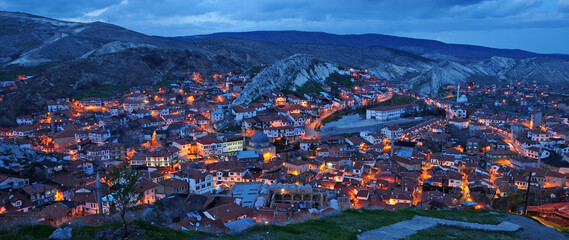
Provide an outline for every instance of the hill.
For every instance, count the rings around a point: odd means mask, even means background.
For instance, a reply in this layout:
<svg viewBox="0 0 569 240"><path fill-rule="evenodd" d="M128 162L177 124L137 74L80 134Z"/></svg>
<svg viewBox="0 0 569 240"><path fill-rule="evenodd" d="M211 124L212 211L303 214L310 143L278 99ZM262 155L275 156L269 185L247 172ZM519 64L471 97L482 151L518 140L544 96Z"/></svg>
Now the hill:
<svg viewBox="0 0 569 240"><path fill-rule="evenodd" d="M135 232L139 234L135 239L262 239L356 239L358 235L364 232L403 221L411 219L415 216L422 216L467 222L487 224L497 224L507 219L523 226L524 230L512 233L504 232L484 232L451 227L436 227L421 231L409 237L413 239L445 239L449 238L470 239L536 239L536 236L563 238L563 234L524 217L510 214L485 211L466 211L444 210L438 211L405 209L393 211L359 209L361 210L348 210L336 215L284 226L266 225L258 225L241 233L233 234L214 234L192 231L179 231L153 225L139 221L134 222ZM56 229L48 226L29 226L13 230L0 232L0 239L46 239ZM73 227L73 239L87 239L102 238L113 239L113 234L119 227L118 223L96 227Z"/></svg>
<svg viewBox="0 0 569 240"><path fill-rule="evenodd" d="M170 74L179 70L207 74L244 69L243 65L231 59L192 46L161 38L149 36L110 24L98 22L90 23L75 23L51 19L24 13L0 12L0 57L0 81L15 79L17 75L33 75L30 79L18 85L17 90L4 98L0 103L0 125L8 126L13 125L15 117L40 111L45 108L45 100L63 97L80 98L86 92L98 94L97 88L108 86L115 86L116 91L134 86L152 85L167 79Z"/></svg>
<svg viewBox="0 0 569 240"><path fill-rule="evenodd" d="M289 31L252 31L250 32L226 32L204 35L172 37L168 38L176 41L185 42L199 41L203 39L220 38L226 38L243 39L263 42L282 43L300 43L332 45L336 45L360 48L365 48L377 46L405 51L425 57L437 59L442 58L444 55L453 56L457 58L478 59L478 60L497 56L518 59L526 58L543 57L555 58L569 60L569 55L551 54L540 54L517 49L499 49L480 46L461 44L450 44L434 40L421 39L393 36L381 34L352 34L342 35L319 32Z"/></svg>

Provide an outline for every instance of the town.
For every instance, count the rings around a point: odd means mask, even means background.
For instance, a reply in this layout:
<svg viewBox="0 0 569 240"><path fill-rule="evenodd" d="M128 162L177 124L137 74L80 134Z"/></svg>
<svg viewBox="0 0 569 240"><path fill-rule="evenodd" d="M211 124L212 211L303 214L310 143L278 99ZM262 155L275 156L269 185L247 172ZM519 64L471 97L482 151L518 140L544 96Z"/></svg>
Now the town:
<svg viewBox="0 0 569 240"><path fill-rule="evenodd" d="M263 95L247 104L233 105L233 101L266 65L259 65L246 72L232 72L208 76L197 73L178 72L172 75L170 80L161 86L134 87L112 97L63 98L46 100L47 109L42 114L19 116L16 120L18 127L0 129L0 203L1 225L7 225L21 221L35 221L57 226L77 222L89 225L106 224L100 215L113 215L110 175L119 165L135 170L140 175L137 185L141 195L133 215L142 218L154 217L152 223L180 230L195 230L225 233L239 231L244 225L269 224L283 225L312 219L345 209L374 208L391 210L404 208L439 209L489 209L526 214L567 227L569 223L567 177L569 173L569 108L568 93L541 84L514 81L495 83L470 82L440 87L438 97L419 94L412 89L373 76L365 69L347 66L330 76L324 84L305 87L293 91L286 89ZM4 95L27 79L22 76L15 80L0 83Z"/></svg>

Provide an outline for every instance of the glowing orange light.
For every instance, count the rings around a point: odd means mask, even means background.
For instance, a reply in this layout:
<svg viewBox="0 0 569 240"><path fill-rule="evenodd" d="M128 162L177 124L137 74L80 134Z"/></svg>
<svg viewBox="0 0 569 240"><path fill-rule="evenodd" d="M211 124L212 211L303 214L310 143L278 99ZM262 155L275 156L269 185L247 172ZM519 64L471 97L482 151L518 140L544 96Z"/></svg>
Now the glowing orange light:
<svg viewBox="0 0 569 240"><path fill-rule="evenodd" d="M55 201L62 201L63 199L63 195L61 191L62 190L57 189L57 191L55 197Z"/></svg>
<svg viewBox="0 0 569 240"><path fill-rule="evenodd" d="M201 74L197 72L193 72L192 76L193 75L192 79L196 82L201 83L202 83L204 79L203 78Z"/></svg>
<svg viewBox="0 0 569 240"><path fill-rule="evenodd" d="M272 160L273 156L271 153L265 153L263 156L265 162L270 162L268 161Z"/></svg>

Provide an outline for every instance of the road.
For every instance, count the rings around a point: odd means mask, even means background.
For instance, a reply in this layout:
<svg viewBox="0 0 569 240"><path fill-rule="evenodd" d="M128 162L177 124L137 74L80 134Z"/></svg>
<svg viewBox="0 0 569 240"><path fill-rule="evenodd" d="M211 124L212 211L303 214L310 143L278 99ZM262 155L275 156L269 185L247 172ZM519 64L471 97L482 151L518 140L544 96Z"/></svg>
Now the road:
<svg viewBox="0 0 569 240"><path fill-rule="evenodd" d="M321 121L322 120L331 115L337 111L344 109L342 108L336 110L327 112L320 117L309 124L305 126L305 134L303 138L306 139L316 138L322 135L320 132L315 130L315 128ZM389 94L384 96L384 97L379 99L379 102L383 102L388 100L391 99L392 95L393 94Z"/></svg>

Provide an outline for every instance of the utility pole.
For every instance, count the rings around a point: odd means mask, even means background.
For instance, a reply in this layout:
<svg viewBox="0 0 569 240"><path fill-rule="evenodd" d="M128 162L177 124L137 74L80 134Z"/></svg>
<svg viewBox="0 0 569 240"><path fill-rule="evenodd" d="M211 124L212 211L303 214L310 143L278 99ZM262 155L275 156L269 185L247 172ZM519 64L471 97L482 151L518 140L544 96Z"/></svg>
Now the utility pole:
<svg viewBox="0 0 569 240"><path fill-rule="evenodd" d="M528 177L528 184L526 194L525 204L524 209L524 215L527 215L527 209L529 197L530 191L530 190L532 175L535 173L531 172L530 173Z"/></svg>

